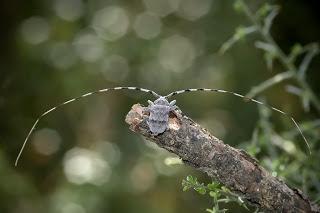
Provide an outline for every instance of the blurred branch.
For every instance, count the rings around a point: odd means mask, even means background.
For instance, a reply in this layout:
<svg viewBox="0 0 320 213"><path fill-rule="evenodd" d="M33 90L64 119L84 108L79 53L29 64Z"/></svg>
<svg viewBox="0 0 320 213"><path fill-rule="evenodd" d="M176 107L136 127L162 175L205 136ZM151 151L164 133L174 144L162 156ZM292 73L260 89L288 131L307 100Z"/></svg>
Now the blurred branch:
<svg viewBox="0 0 320 213"><path fill-rule="evenodd" d="M257 30L256 27L252 26L248 27L243 27L241 26L237 28L233 36L222 45L219 51L220 54L223 54L229 49L237 42L245 37L245 36L254 32Z"/></svg>
<svg viewBox="0 0 320 213"><path fill-rule="evenodd" d="M312 48L308 51L300 65L298 71L299 77L300 79L304 79L305 78L305 74L312 60L319 52L319 48L317 44L314 44L310 47Z"/></svg>
<svg viewBox="0 0 320 213"><path fill-rule="evenodd" d="M280 10L280 7L276 6L273 6L270 13L269 14L265 19L264 24L263 31L267 33L269 32L272 25L274 19L278 14Z"/></svg>
<svg viewBox="0 0 320 213"><path fill-rule="evenodd" d="M177 155L187 164L207 174L221 183L235 193L242 197L249 203L266 211L297 212L320 212L320 208L309 200L300 190L288 187L285 183L270 174L254 159L245 152L234 148L224 143L220 140L213 136L206 130L186 116L184 116L177 110L169 117L168 130L157 136L151 135L147 124L148 115L143 113L144 109L141 105L135 104L127 115L126 121L130 126L131 130L142 135L147 139L155 143L159 146Z"/></svg>
<svg viewBox="0 0 320 213"><path fill-rule="evenodd" d="M287 79L289 79L293 77L294 76L294 72L290 71L286 71L288 72L283 72L278 74L267 80L257 86L253 87L250 92L245 97L252 98L263 91L274 85Z"/></svg>
<svg viewBox="0 0 320 213"><path fill-rule="evenodd" d="M277 58L286 70L292 71L295 74L291 77L296 80L299 85L305 92L306 96L311 102L316 109L320 112L320 101L316 95L310 87L306 81L305 77L305 73L313 57L319 52L319 47L315 44L309 46L313 47L309 49L305 57L299 68L298 69L291 58L296 58L290 55L286 55L275 41L271 35L269 30L271 26L273 20L278 13L279 9L278 7L273 7L269 5L268 6L265 13L270 13L264 20L264 25L260 22L258 17L252 12L246 3L242 0L236 0L236 8L244 12L258 32L259 32L264 40L268 45L272 46L273 51L275 52L275 58ZM250 91L249 94L257 95L258 93ZM277 81L273 84L278 83ZM262 92L263 90L258 91Z"/></svg>
<svg viewBox="0 0 320 213"><path fill-rule="evenodd" d="M300 124L301 126L301 130L304 132L319 128L320 126L320 119L315 119L317 120L302 123ZM294 129L295 130L290 130L283 133L283 137L287 138L291 138L297 136L299 136L299 131L298 131Z"/></svg>

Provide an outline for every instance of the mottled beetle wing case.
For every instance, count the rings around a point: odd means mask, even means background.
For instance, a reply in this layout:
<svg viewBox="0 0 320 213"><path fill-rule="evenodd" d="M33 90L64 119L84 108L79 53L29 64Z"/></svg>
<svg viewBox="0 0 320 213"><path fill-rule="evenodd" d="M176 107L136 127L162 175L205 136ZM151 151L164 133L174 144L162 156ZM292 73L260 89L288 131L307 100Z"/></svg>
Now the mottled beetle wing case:
<svg viewBox="0 0 320 213"><path fill-rule="evenodd" d="M149 107L149 113L150 113L147 123L149 127L151 132L155 135L157 135L164 132L166 130L169 116L169 113L171 109L169 106L161 105L151 105L153 106Z"/></svg>

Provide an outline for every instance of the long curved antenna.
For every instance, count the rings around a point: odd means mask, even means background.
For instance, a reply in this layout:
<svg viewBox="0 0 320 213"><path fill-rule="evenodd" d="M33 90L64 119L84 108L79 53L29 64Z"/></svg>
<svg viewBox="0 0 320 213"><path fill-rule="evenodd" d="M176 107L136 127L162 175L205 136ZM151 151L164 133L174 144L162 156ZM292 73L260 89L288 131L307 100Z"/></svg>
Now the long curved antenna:
<svg viewBox="0 0 320 213"><path fill-rule="evenodd" d="M57 105L46 111L37 118L33 125L24 141L22 146L19 152L15 161L15 166L17 166L19 160L25 147L27 142L38 123L44 116L57 109L63 106L79 100L80 99L96 94L103 93L108 91L117 90L135 90L143 92L149 93L158 98L161 96L156 93L156 92L146 89L137 87L116 87L112 88L108 88L102 89L87 93L82 95L68 100L62 103Z"/></svg>
<svg viewBox="0 0 320 213"><path fill-rule="evenodd" d="M280 113L286 116L291 119L294 124L298 130L304 141L308 149L310 156L311 154L311 150L310 146L301 129L298 124L293 117L286 113L276 108L265 103L259 101L255 99L249 98L243 95L233 92L220 89L199 88L194 88L196 89L188 89L180 90L172 92L165 96L163 97L168 98L169 98L176 95L188 92L205 91L211 92L226 93L231 94L238 97L242 98L246 101L251 101L258 104L262 105L270 109Z"/></svg>

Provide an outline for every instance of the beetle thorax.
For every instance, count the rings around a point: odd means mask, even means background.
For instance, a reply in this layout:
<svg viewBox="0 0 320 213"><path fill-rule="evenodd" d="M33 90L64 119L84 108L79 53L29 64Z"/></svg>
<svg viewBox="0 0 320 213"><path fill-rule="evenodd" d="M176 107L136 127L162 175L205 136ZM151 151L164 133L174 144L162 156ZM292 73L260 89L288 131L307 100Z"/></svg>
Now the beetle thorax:
<svg viewBox="0 0 320 213"><path fill-rule="evenodd" d="M169 106L169 104L168 100L164 97L160 97L154 101L154 104L157 105L162 105Z"/></svg>

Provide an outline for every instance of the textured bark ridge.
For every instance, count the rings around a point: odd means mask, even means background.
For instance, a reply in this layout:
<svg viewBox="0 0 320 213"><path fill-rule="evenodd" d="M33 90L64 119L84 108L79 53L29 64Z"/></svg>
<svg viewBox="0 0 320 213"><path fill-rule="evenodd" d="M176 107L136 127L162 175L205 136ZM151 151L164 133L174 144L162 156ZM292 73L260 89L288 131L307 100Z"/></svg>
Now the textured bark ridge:
<svg viewBox="0 0 320 213"><path fill-rule="evenodd" d="M157 136L152 136L146 122L148 115L143 113L144 106L136 104L127 115L126 121L130 126L131 130L142 135L147 139L155 143L159 146L179 156L187 164L207 174L243 197L251 204L259 207L263 209L267 212L320 212L319 206L312 204L308 198L298 189L291 188L278 178L274 177L258 164L258 162L242 150L235 149L213 136L206 130L189 118L181 114L181 111L177 110L170 115L168 129L163 133Z"/></svg>

